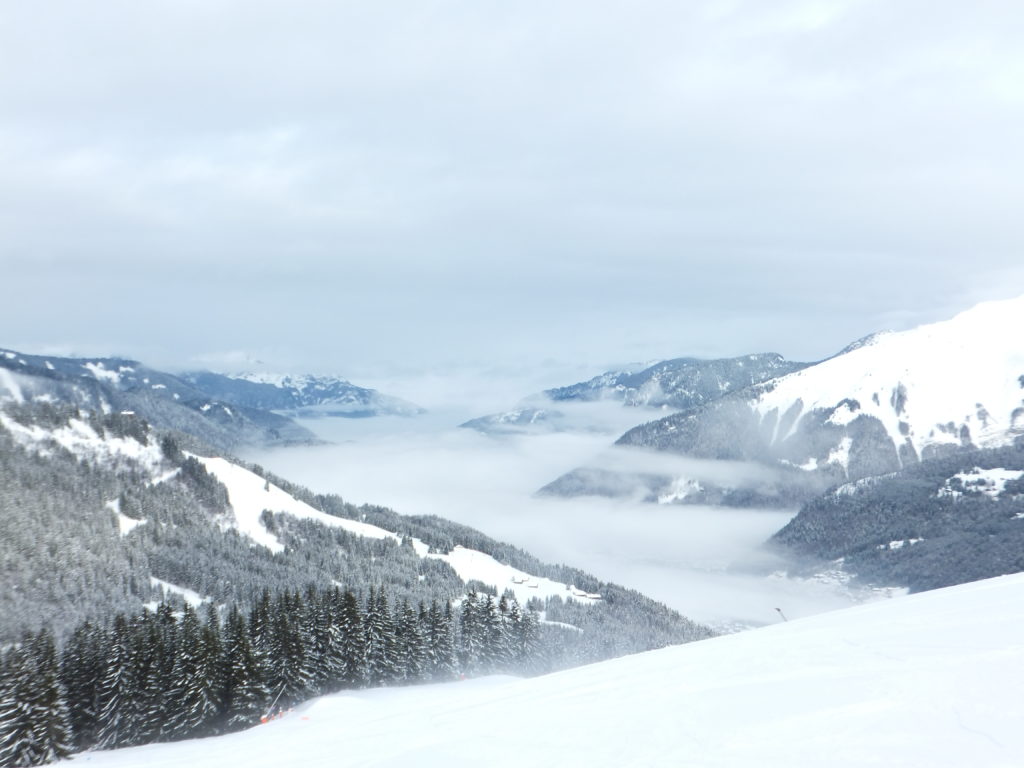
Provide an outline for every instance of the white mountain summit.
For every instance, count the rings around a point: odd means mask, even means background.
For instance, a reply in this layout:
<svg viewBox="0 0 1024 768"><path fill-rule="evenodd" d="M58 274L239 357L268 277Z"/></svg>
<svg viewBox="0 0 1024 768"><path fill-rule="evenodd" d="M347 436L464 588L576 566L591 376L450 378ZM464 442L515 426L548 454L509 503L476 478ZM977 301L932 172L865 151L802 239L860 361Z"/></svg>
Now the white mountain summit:
<svg viewBox="0 0 1024 768"><path fill-rule="evenodd" d="M1014 333L1024 326L1024 298L983 303L948 320L904 331L877 334L827 360L688 411L630 430L619 442L705 457L766 460L853 478L895 470L906 464L959 447L993 447L1010 444L1024 432L1024 344L1014 342Z"/></svg>

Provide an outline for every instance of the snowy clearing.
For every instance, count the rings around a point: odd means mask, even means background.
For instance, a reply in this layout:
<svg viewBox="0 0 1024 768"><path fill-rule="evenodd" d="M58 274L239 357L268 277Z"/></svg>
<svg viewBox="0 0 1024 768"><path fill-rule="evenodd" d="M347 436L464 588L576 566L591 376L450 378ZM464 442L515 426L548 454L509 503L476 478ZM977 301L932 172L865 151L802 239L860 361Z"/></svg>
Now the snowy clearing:
<svg viewBox="0 0 1024 768"><path fill-rule="evenodd" d="M226 487L239 532L276 553L284 550L283 544L261 524L260 517L264 510L288 514L297 518L314 520L324 525L341 528L359 536L381 539L386 538L401 539L397 535L372 525L328 515L293 497L280 488L248 470L224 459L196 456L209 473Z"/></svg>
<svg viewBox="0 0 1024 768"><path fill-rule="evenodd" d="M211 601L210 597L201 595L194 591L150 576L151 586L162 589L165 593L170 593L179 595L190 605L195 608ZM153 610L155 610L155 604L153 604Z"/></svg>
<svg viewBox="0 0 1024 768"><path fill-rule="evenodd" d="M234 515L234 524L239 532L275 553L283 551L284 545L265 528L260 519L262 512L268 510L318 522L324 525L341 528L356 535L379 539L390 538L400 542L403 538L397 534L367 523L333 516L317 510L254 473L225 459L195 456L211 474L225 486ZM589 595L568 585L537 577L503 564L486 554L458 546L448 554L428 554L428 546L417 539L411 539L418 556L440 559L449 563L463 581L477 580L496 587L500 593L507 588L512 590L523 605L531 597L560 596L564 599L574 599L584 604L593 604L600 596Z"/></svg>
<svg viewBox="0 0 1024 768"><path fill-rule="evenodd" d="M592 604L600 600L600 596L588 594L574 587L545 578L538 578L507 565L502 564L489 555L457 545L448 555L428 555L428 557L444 560L448 563L463 581L477 580L496 587L500 595L505 589L512 590L518 602L525 605L531 597L545 598L556 596L566 599L571 599L584 604Z"/></svg>
<svg viewBox="0 0 1024 768"><path fill-rule="evenodd" d="M956 490L950 485L954 480L958 480L962 486L970 491L979 492L991 498L999 496L1005 489L1007 482L1018 480L1024 475L1024 471L1001 468L983 469L976 467L971 471L958 473L947 480L943 487L939 489L937 495L951 497L955 499L964 495L963 491Z"/></svg>
<svg viewBox="0 0 1024 768"><path fill-rule="evenodd" d="M310 701L282 719L231 736L86 754L79 758L98 768L244 765L248 768L363 766L683 766L781 768L856 766L987 767L1024 765L1024 704L1019 693L1024 683L1024 574L884 601L683 646L637 655L530 680L499 677L451 684L345 693ZM506 739L495 740L495 727L510 729Z"/></svg>

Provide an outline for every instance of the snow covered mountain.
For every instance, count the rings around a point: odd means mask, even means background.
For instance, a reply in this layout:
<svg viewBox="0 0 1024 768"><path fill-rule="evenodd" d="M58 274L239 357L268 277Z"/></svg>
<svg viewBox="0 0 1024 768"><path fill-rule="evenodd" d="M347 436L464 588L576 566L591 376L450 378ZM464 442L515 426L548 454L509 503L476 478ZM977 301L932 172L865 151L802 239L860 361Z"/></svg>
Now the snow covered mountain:
<svg viewBox="0 0 1024 768"><path fill-rule="evenodd" d="M960 448L1008 445L1024 432L1024 346L1014 341L1013 332L1024 326L1024 296L1013 300L983 303L948 320L902 332L876 334L828 360L755 387L746 392L639 427L625 434L618 443L717 458L736 458L780 461L810 472L821 471L838 478L854 479L896 470L903 465Z"/></svg>
<svg viewBox="0 0 1024 768"><path fill-rule="evenodd" d="M547 390L543 394L553 401L621 400L626 406L666 407L676 409L690 408L720 397L725 394L801 369L808 364L788 361L778 354L764 353L724 359L706 360L694 358L683 358L661 361L641 368L607 372L584 382Z"/></svg>
<svg viewBox="0 0 1024 768"><path fill-rule="evenodd" d="M185 373L181 377L210 396L235 405L286 413L293 416L322 416L356 418L384 415L413 416L425 413L418 405L370 389L359 387L341 378L309 375L285 375L260 373L220 374L204 371Z"/></svg>
<svg viewBox="0 0 1024 768"><path fill-rule="evenodd" d="M557 403L591 403L599 401L616 401L639 410L635 423L647 417L641 412L657 408L662 410L691 408L760 382L803 368L807 364L788 361L773 352L732 358L712 360L685 358L662 361L652 364L636 364L623 370L606 372L587 381L548 390L524 399L516 409L473 419L459 426L490 433L557 431L570 428L570 422L558 408Z"/></svg>
<svg viewBox="0 0 1024 768"><path fill-rule="evenodd" d="M460 427L467 428L490 434L530 432L547 432L560 430L565 420L564 414L560 411L545 407L534 407L525 404L521 407L513 410L472 419L459 425Z"/></svg>
<svg viewBox="0 0 1024 768"><path fill-rule="evenodd" d="M451 684L340 693L309 702L280 719L244 732L213 738L89 753L89 765L101 768L244 765L248 768L279 768L284 765L324 768L338 764L386 766L588 766L687 766L771 768L864 767L997 768L1024 765L1024 709L1019 692L1024 686L1024 575L1015 575L871 604L525 680L501 676ZM504 738L511 731L523 737Z"/></svg>
<svg viewBox="0 0 1024 768"><path fill-rule="evenodd" d="M156 427L181 430L220 450L231 450L243 444L287 444L316 442L316 436L286 417L255 407L234 404L206 393L179 377L148 367L137 361L118 358L71 358L30 355L0 348L0 401L35 401L68 404L105 413L129 411L145 419Z"/></svg>

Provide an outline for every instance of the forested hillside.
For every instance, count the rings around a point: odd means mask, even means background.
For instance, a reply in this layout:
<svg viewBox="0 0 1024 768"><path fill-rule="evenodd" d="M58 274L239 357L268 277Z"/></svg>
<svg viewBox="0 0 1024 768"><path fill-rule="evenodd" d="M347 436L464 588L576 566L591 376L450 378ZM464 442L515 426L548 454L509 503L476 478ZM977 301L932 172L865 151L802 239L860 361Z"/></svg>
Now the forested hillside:
<svg viewBox="0 0 1024 768"><path fill-rule="evenodd" d="M254 467L214 455L191 435L156 430L136 414L83 411L76 405L31 401L0 406L0 567L10 587L0 592L0 642L6 643L0 711L0 764L15 765L57 757L70 745L120 745L217 732L245 724L278 696L289 702L342 686L393 684L496 671L532 674L710 636L711 632L647 598L567 566L553 566L469 528L434 517L405 517L381 506L354 506L333 495L317 495ZM201 623L193 608L204 605Z"/></svg>
<svg viewBox="0 0 1024 768"><path fill-rule="evenodd" d="M898 472L849 483L804 504L797 516L772 538L772 545L813 562L841 560L844 568L868 582L907 586L914 590L932 589L1024 570L1024 445L999 449L964 451L911 466Z"/></svg>
<svg viewBox="0 0 1024 768"><path fill-rule="evenodd" d="M232 404L218 399L177 376L151 368L137 361L118 358L76 358L30 355L0 348L0 401L9 400L16 402L39 401L74 405L83 409L105 413L129 411L158 428L186 433L219 450L230 451L244 445L282 445L316 442L317 438L308 430L286 417L261 408Z"/></svg>

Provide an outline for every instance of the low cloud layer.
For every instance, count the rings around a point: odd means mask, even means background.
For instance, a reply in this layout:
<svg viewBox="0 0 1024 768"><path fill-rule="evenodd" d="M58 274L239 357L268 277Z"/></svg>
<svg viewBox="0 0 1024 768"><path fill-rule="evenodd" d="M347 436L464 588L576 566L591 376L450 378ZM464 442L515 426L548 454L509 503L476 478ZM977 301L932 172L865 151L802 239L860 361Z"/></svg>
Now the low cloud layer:
<svg viewBox="0 0 1024 768"><path fill-rule="evenodd" d="M768 576L773 571L787 567L758 550L761 544L792 517L792 511L657 505L592 497L572 499L537 497L533 491L563 473L604 453L617 434L613 432L579 432L493 437L453 426L469 414L454 407L419 419L323 420L306 423L335 444L260 452L247 457L286 477L322 492L335 492L352 502L385 504L405 514L434 514L471 525L498 539L513 543L548 561L567 563L639 590L699 620L722 624L763 624L778 621L777 606L791 618L851 604L851 595L835 586ZM697 462L654 456L660 469L716 473L720 479L739 479L757 468L733 463ZM591 418L596 407L607 411L606 424L621 418L643 420L643 412L609 403L588 406Z"/></svg>

